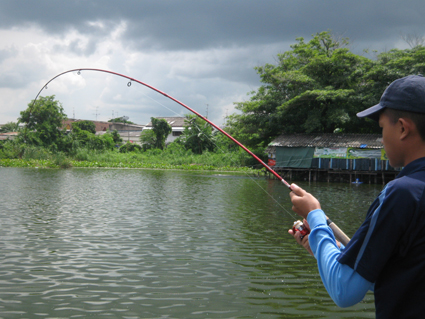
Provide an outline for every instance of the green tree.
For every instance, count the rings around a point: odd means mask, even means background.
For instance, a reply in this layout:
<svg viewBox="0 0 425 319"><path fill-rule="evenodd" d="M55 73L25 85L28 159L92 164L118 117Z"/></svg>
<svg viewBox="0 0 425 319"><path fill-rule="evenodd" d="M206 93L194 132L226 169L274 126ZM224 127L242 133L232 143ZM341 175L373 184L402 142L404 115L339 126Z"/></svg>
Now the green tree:
<svg viewBox="0 0 425 319"><path fill-rule="evenodd" d="M115 122L119 123L132 124L136 124L130 121L126 120L126 117L116 117L118 118L114 118L108 121L109 122L115 123Z"/></svg>
<svg viewBox="0 0 425 319"><path fill-rule="evenodd" d="M81 129L78 125L74 126L73 124L73 129L71 135L72 139L77 142L75 144L79 146L77 147L89 147L92 139L94 136L94 134L86 130Z"/></svg>
<svg viewBox="0 0 425 319"><path fill-rule="evenodd" d="M210 151L214 151L216 147L216 144L214 140L213 131L211 125L195 115L189 114L185 116L185 123L183 133L180 138L180 142L184 145L186 149L190 149L193 153L198 154L202 154L206 150Z"/></svg>
<svg viewBox="0 0 425 319"><path fill-rule="evenodd" d="M142 131L140 137L140 141L144 150L155 148L156 143L157 144L156 140L156 136L155 132L151 129L147 129Z"/></svg>
<svg viewBox="0 0 425 319"><path fill-rule="evenodd" d="M228 123L231 129L247 144L253 147L260 146L265 146L276 136L282 133L307 133L345 131L350 127L361 125L361 121L356 121L355 114L361 107L359 102L356 98L356 92L362 84L362 74L372 67L372 62L367 58L353 54L347 48L348 38L336 39L328 32L315 34L310 42L305 42L303 38L298 38L297 43L291 46L291 50L278 55L278 65L269 64L256 68L263 84L252 96L249 101L236 103L236 108L243 113L229 116Z"/></svg>
<svg viewBox="0 0 425 319"><path fill-rule="evenodd" d="M111 133L112 135L112 137L115 144L120 144L124 141L123 140L120 136L120 135L116 129Z"/></svg>
<svg viewBox="0 0 425 319"><path fill-rule="evenodd" d="M159 119L152 117L151 116L152 130L155 135L156 139L155 144L155 148L157 148L163 150L165 146L165 141L168 136L172 131L172 127L169 125L165 119Z"/></svg>
<svg viewBox="0 0 425 319"><path fill-rule="evenodd" d="M67 145L67 152L75 152L77 148L85 148L93 150L112 150L116 144L114 141L113 135L109 132L103 134L98 136L86 130L81 130L78 126L73 127L72 133L68 136Z"/></svg>
<svg viewBox="0 0 425 319"><path fill-rule="evenodd" d="M290 50L277 56L277 65L267 64L256 69L263 83L257 91L251 92L250 100L234 104L241 113L230 115L227 119L227 131L250 148L264 148L275 137L283 133L379 133L379 127L371 124L366 120L357 118L356 113L379 102L381 96L387 86L396 79L411 74L425 73L425 47L420 45L404 50L395 49L377 55L375 60L354 54L347 48L349 41L345 38L337 39L328 32L322 32L314 35L308 43L299 37Z"/></svg>
<svg viewBox="0 0 425 319"><path fill-rule="evenodd" d="M91 121L86 120L82 121L72 122L72 128L78 127L80 130L84 130L94 134L96 133L96 125Z"/></svg>
<svg viewBox="0 0 425 319"><path fill-rule="evenodd" d="M398 49L393 49L389 51L378 54L376 58L373 62L373 67L366 72L363 76L362 86L359 91L359 96L361 97L364 108L378 103L381 96L387 86L396 79L409 75L416 74L425 74L425 46L416 46L415 48L402 50Z"/></svg>
<svg viewBox="0 0 425 319"><path fill-rule="evenodd" d="M135 143L133 143L127 142L119 148L119 152L122 153L137 152L141 151L142 147L139 145Z"/></svg>
<svg viewBox="0 0 425 319"><path fill-rule="evenodd" d="M20 112L20 117L17 122L26 124L22 133L22 134L26 142L40 145L51 148L54 150L60 148L61 140L64 134L64 130L60 129L63 127L63 122L67 117L60 102L56 100L54 95L51 96L41 97L39 99L28 104L28 108L24 111Z"/></svg>
<svg viewBox="0 0 425 319"><path fill-rule="evenodd" d="M8 122L0 127L0 133L14 132L18 132L20 130L19 128L19 124L15 122Z"/></svg>

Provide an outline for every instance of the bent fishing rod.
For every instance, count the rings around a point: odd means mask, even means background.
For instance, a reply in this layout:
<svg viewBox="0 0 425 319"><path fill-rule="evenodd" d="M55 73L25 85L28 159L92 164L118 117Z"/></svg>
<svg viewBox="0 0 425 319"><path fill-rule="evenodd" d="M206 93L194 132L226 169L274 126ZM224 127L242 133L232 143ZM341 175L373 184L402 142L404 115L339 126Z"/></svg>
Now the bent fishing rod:
<svg viewBox="0 0 425 319"><path fill-rule="evenodd" d="M168 98L182 106L212 126L234 142L245 151L255 159L287 187L291 190L291 185L281 176L276 172L268 165L237 140L218 126L185 104L171 96L160 90L148 84L141 81L125 75L111 71L102 69L92 68L82 68L78 69L72 69L61 73L57 75L48 81L40 90L35 98L33 104L30 106L32 107L41 93L52 81L61 76L65 74L73 72L77 72L77 74L81 74L81 71L93 71L106 73L118 76L130 80L126 85L130 87L132 82L138 83ZM344 245L346 245L350 239L332 222L328 222L328 226L332 229L337 240L338 240Z"/></svg>

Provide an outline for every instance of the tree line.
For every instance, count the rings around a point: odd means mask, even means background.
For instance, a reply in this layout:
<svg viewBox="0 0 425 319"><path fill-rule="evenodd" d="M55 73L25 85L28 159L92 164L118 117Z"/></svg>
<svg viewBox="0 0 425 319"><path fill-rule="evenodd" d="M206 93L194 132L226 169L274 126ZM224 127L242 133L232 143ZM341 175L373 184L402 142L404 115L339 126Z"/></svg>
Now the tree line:
<svg viewBox="0 0 425 319"><path fill-rule="evenodd" d="M258 90L251 92L250 100L234 103L239 113L230 115L227 122L229 132L244 144L252 148L264 148L277 136L283 133L376 133L380 132L378 127L363 119L357 119L356 113L379 102L381 96L387 86L396 79L413 74L425 74L425 48L422 42L407 50L394 49L381 53L364 51L365 54L372 54L373 58L355 54L349 50L349 38L336 38L329 32L316 33L308 43L302 38L298 38L289 51L277 55L277 64L267 64L256 68L262 83Z"/></svg>
<svg viewBox="0 0 425 319"><path fill-rule="evenodd" d="M381 53L364 51L364 55L355 54L349 50L349 39L335 37L329 31L314 34L308 43L302 38L297 38L290 50L277 55L276 64L267 64L255 68L260 78L261 86L251 93L248 100L234 103L238 113L227 116L225 130L261 157L265 157L264 150L273 139L283 133L379 133L379 127L355 116L357 112L378 103L382 93L389 84L396 79L411 74L423 74L425 70L425 48L422 41L408 49L394 49ZM73 122L71 133L63 129L63 122L67 117L60 102L50 95L31 102L26 110L22 111L18 123L7 123L0 131L16 131L19 123L24 124L17 139L12 143L0 143L0 157L15 156L30 146L43 147L52 152L61 152L72 155L82 148L101 151L144 152L154 149L164 150L166 137L171 133L171 128L164 119L151 118L152 129L143 131L140 138L141 146L134 144L123 144L117 130L96 136L93 122L87 121ZM194 154L202 154L203 152L236 151L237 147L230 141L197 116L188 114L185 118L184 133L172 143L174 148L189 150ZM6 152L7 147L18 149L13 154ZM371 54L373 58L365 57Z"/></svg>
<svg viewBox="0 0 425 319"><path fill-rule="evenodd" d="M151 118L152 128L141 132L140 145L136 143L123 143L123 140L117 130L108 131L100 135L96 135L96 127L92 121L74 121L70 130L65 127L64 122L67 118L61 103L52 96L41 97L35 101L30 102L27 109L21 112L17 123L8 123L1 128L3 132L11 131L18 132L17 139L0 142L0 158L20 158L28 149L41 148L50 153L61 153L72 157L83 149L92 150L100 152L114 151L123 153L134 152L145 152L153 149L164 150L167 136L173 131L165 119ZM173 147L189 150L194 154L201 154L206 151L213 152L221 145L226 147L227 143L214 131L211 126L196 116L188 114L185 118L185 123L182 135L173 142ZM23 124L22 128L18 124Z"/></svg>

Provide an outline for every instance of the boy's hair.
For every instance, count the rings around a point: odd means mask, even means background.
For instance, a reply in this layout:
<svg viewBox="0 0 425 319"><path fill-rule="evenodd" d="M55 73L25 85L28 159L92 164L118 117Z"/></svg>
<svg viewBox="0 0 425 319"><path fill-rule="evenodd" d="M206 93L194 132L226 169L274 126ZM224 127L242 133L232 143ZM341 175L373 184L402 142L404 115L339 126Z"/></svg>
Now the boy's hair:
<svg viewBox="0 0 425 319"><path fill-rule="evenodd" d="M403 111L387 108L386 107L385 112L388 116L392 124L395 124L398 120L400 118L407 118L413 121L423 141L425 141L425 114L421 113Z"/></svg>

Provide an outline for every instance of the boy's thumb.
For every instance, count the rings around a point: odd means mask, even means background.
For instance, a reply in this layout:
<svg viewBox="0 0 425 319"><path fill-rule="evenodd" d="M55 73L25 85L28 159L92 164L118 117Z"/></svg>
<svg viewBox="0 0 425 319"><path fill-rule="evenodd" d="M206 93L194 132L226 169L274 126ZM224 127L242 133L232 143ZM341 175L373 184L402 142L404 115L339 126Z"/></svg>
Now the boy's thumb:
<svg viewBox="0 0 425 319"><path fill-rule="evenodd" d="M295 194L300 195L302 194L302 188L301 188L297 185L294 183L292 183L290 187L291 189Z"/></svg>

